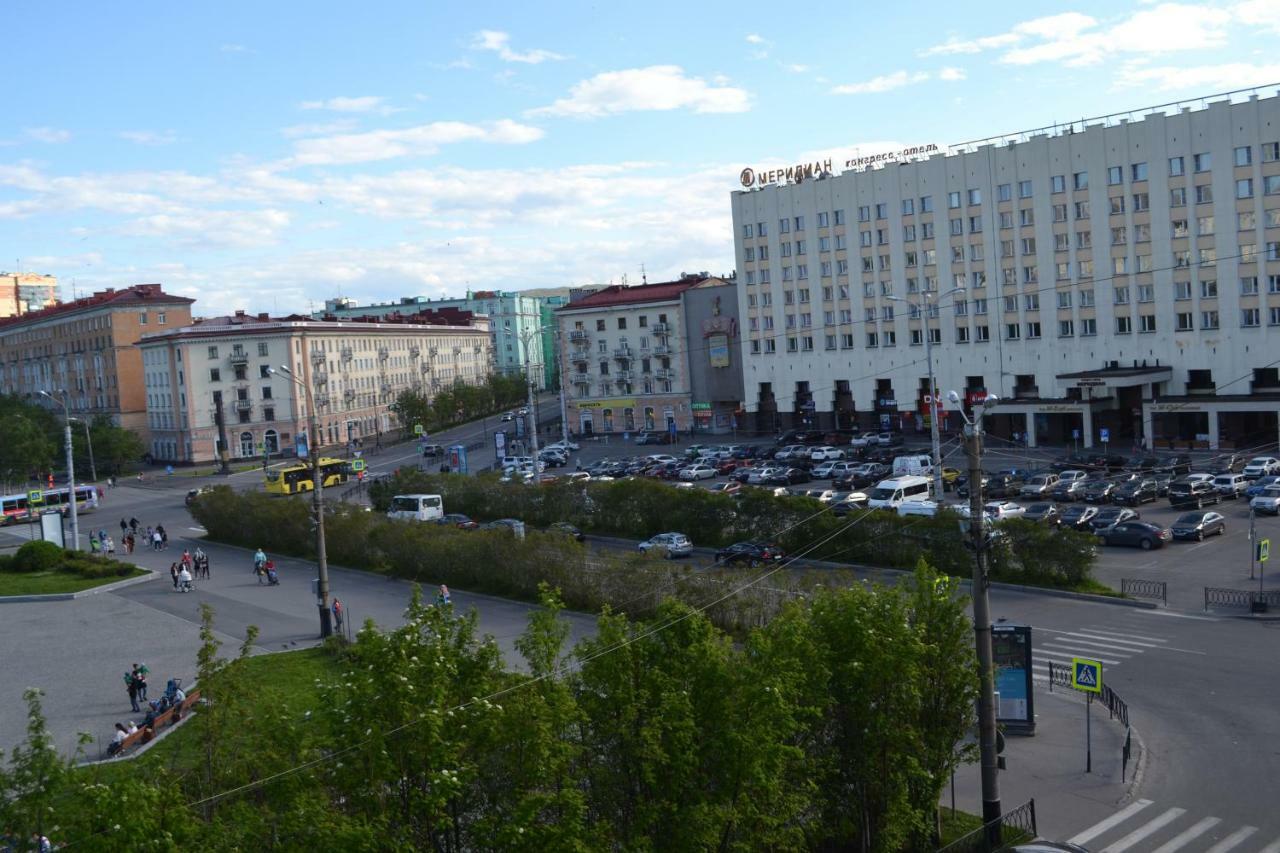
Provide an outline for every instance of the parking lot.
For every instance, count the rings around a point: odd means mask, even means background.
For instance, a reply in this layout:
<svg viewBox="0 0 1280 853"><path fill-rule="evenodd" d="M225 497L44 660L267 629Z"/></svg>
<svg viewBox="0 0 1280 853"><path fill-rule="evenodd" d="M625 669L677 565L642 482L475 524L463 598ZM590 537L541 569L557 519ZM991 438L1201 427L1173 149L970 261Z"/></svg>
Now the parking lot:
<svg viewBox="0 0 1280 853"><path fill-rule="evenodd" d="M1225 533L1208 537L1204 542L1175 540L1149 551L1133 547L1099 546L1095 573L1096 579L1118 591L1122 579L1167 581L1170 607L1185 610L1201 609L1204 586L1259 590L1258 574L1250 578L1251 545L1249 538L1250 515L1247 497L1205 507L1225 517ZM733 442L727 437L700 437L698 441L683 440L671 445L638 445L617 436L580 442L580 450L570 455L566 467L548 469L548 473L562 476L580 469L585 470L601 460L635 460L655 454L668 454L683 460L690 445L727 444L772 448L777 446L776 441L748 440ZM1060 449L1032 449L996 445L984 460L984 470L991 473L1013 470L1024 476L1046 469L1050 462L1065 455ZM1187 510L1172 508L1165 496L1135 507L1141 520L1167 528ZM968 463L956 439L943 441L944 466L964 470ZM1258 513L1254 525L1259 538L1280 539L1280 519ZM897 456L929 453L927 442L918 436L908 436L903 445L892 449ZM792 492L833 488L829 479L816 478L787 486ZM1203 453L1192 460L1193 470L1213 470L1217 458ZM714 489L731 478L719 475L691 483L694 488ZM1263 579L1261 589L1280 588L1280 564L1275 571ZM967 502L950 489L942 502L953 507L967 507ZM1026 507L1033 500L1019 498L1016 502ZM1059 502L1059 508L1071 505ZM1111 476L1122 478L1118 471Z"/></svg>

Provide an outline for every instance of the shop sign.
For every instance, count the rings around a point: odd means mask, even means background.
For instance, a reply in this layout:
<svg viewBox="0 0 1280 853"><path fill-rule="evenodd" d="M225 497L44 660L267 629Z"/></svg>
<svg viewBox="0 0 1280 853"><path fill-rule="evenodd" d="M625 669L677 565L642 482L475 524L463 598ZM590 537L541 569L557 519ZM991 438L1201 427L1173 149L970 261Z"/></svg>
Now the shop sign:
<svg viewBox="0 0 1280 853"><path fill-rule="evenodd" d="M712 408L712 404L708 402L693 402L691 405L691 409L696 411L705 410L709 410Z"/></svg>
<svg viewBox="0 0 1280 853"><path fill-rule="evenodd" d="M1106 380L1101 378L1081 378L1076 381L1076 387L1080 388L1091 387L1105 387L1107 384Z"/></svg>
<svg viewBox="0 0 1280 853"><path fill-rule="evenodd" d="M893 408L897 406L896 399L890 398L882 398L878 400L878 405L883 408Z"/></svg>
<svg viewBox="0 0 1280 853"><path fill-rule="evenodd" d="M1078 413L1082 412L1082 406L1069 404L1054 404L1050 405L1043 405L1035 407L1035 412L1047 414L1052 413Z"/></svg>
<svg viewBox="0 0 1280 853"><path fill-rule="evenodd" d="M1202 411L1201 405L1194 405L1179 403L1154 403L1149 405L1153 412L1180 412L1184 411L1195 412Z"/></svg>
<svg viewBox="0 0 1280 853"><path fill-rule="evenodd" d="M634 408L637 401L633 398L619 398L617 399L609 399L580 401L576 403L579 409L622 408Z"/></svg>

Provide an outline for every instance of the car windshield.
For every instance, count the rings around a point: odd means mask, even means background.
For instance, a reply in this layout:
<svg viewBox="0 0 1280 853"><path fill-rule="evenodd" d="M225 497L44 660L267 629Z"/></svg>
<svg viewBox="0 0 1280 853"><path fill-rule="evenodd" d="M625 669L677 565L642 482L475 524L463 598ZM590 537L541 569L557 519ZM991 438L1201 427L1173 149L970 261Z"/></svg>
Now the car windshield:
<svg viewBox="0 0 1280 853"><path fill-rule="evenodd" d="M1042 513L1048 511L1052 505L1044 503L1033 503L1028 506L1027 511L1030 512Z"/></svg>
<svg viewBox="0 0 1280 853"><path fill-rule="evenodd" d="M1191 513L1180 516L1176 521L1175 524L1182 525L1196 525L1200 523L1204 517L1204 515L1199 513Z"/></svg>
<svg viewBox="0 0 1280 853"><path fill-rule="evenodd" d="M892 498L895 492L894 489L876 487L869 494L869 498L875 500L884 500Z"/></svg>

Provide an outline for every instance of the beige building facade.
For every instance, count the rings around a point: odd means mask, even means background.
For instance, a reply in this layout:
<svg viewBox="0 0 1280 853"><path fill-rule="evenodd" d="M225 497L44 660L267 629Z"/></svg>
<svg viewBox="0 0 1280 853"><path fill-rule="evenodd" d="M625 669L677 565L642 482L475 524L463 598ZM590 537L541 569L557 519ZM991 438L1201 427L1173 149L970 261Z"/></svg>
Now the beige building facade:
<svg viewBox="0 0 1280 853"><path fill-rule="evenodd" d="M105 414L116 424L133 430L149 441L141 354L133 345L147 332L190 324L192 299L164 293L161 284L143 284L119 290L110 289L76 300L27 314L0 319L0 393L36 399L40 391L67 391L71 415L89 418Z"/></svg>
<svg viewBox="0 0 1280 853"><path fill-rule="evenodd" d="M317 411L321 447L371 446L399 424L389 407L403 391L413 389L429 395L458 383L479 384L491 373L492 353L487 319L459 312L375 321L318 321L302 316L276 318L239 312L145 338L138 345L142 360L152 455L158 460L182 463L211 461L225 456L231 459L293 454L298 435L308 433L309 412L307 394L279 370L286 365L310 392Z"/></svg>
<svg viewBox="0 0 1280 853"><path fill-rule="evenodd" d="M30 273L17 273L0 271L0 318L9 317L25 314L53 306L58 303L58 281L55 276Z"/></svg>

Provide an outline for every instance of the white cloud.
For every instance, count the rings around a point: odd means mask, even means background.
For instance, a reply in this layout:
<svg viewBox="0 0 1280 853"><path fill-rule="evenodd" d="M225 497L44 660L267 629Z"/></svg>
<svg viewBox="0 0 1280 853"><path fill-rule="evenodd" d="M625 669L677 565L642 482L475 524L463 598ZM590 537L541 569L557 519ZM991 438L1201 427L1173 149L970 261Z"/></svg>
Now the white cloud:
<svg viewBox="0 0 1280 853"><path fill-rule="evenodd" d="M442 145L466 142L482 142L502 144L525 144L540 139L545 134L541 129L506 119L482 124L443 121L401 129L389 129L306 139L296 142L294 155L283 165L292 166L345 164L377 161L409 156L425 156L435 153Z"/></svg>
<svg viewBox="0 0 1280 853"><path fill-rule="evenodd" d="M1234 17L1240 22L1248 26L1261 28L1272 33L1280 33L1280 0L1245 0L1231 7Z"/></svg>
<svg viewBox="0 0 1280 853"><path fill-rule="evenodd" d="M351 113L375 113L385 115L397 111L385 104L385 98L378 96L369 96L349 97L339 96L324 100L303 101L298 107L303 110L321 110Z"/></svg>
<svg viewBox="0 0 1280 853"><path fill-rule="evenodd" d="M767 43L766 39L759 35L754 33L745 36L745 41L750 44L757 45L763 45Z"/></svg>
<svg viewBox="0 0 1280 853"><path fill-rule="evenodd" d="M29 127L23 129L26 136L37 141L50 144L60 144L69 141L71 137L71 133L67 130L49 127Z"/></svg>
<svg viewBox="0 0 1280 853"><path fill-rule="evenodd" d="M636 111L657 111L688 109L698 113L725 113L744 112L749 109L750 96L746 90L728 85L711 85L702 78L685 76L683 68L673 65L659 65L642 68L605 72L576 84L572 87L569 97L558 100L549 106L530 111L530 115L593 117Z"/></svg>
<svg viewBox="0 0 1280 853"><path fill-rule="evenodd" d="M532 49L522 53L512 50L510 46L510 36L506 32L491 30L481 30L474 38L472 42L472 48L478 50L486 50L496 52L503 61L527 64L539 64L546 61L561 60L566 57L551 51L542 49Z"/></svg>
<svg viewBox="0 0 1280 853"><path fill-rule="evenodd" d="M296 137L330 135L340 133L344 133L355 129L359 122L355 119L341 119L329 122L307 123L287 126L281 129L281 134L286 137Z"/></svg>
<svg viewBox="0 0 1280 853"><path fill-rule="evenodd" d="M1146 90L1165 91L1191 90L1202 91L1222 91L1246 88L1276 82L1280 77L1280 64L1269 64L1229 63L1210 65L1149 66L1137 63L1128 63L1119 70L1115 82L1115 88L1141 88Z"/></svg>
<svg viewBox="0 0 1280 853"><path fill-rule="evenodd" d="M792 73L805 73L811 70L811 66L797 63L780 63L780 65L783 69Z"/></svg>
<svg viewBox="0 0 1280 853"><path fill-rule="evenodd" d="M211 210L185 209L171 213L159 213L143 216L124 222L118 231L125 236L164 240L168 244L190 248L210 249L233 248L258 248L275 244L280 231L290 224L290 214L280 210Z"/></svg>
<svg viewBox="0 0 1280 853"><path fill-rule="evenodd" d="M171 144L177 141L177 137L173 130L158 131L142 130L119 131L118 136L123 139L145 146L161 146Z"/></svg>
<svg viewBox="0 0 1280 853"><path fill-rule="evenodd" d="M918 72L910 73L904 70L900 70L889 74L879 76L857 83L837 85L831 90L833 94L873 94L885 92L926 81L931 76L926 72Z"/></svg>
<svg viewBox="0 0 1280 853"><path fill-rule="evenodd" d="M956 67L944 67L938 71L938 79L946 81L960 81L966 79L967 74L964 69Z"/></svg>
<svg viewBox="0 0 1280 853"><path fill-rule="evenodd" d="M219 51L226 53L242 53L249 52L249 49L246 45L234 43L225 43L220 46Z"/></svg>
<svg viewBox="0 0 1280 853"><path fill-rule="evenodd" d="M1114 21L1104 22L1079 12L1069 12L1020 22L1006 32L971 40L953 39L922 51L923 56L965 54L996 50L1003 51L998 60L1004 64L1021 65L1056 62L1072 67L1098 64L1110 58L1149 56L1206 48L1221 47L1227 43L1227 26L1232 22L1232 13L1223 9L1202 5L1167 2L1141 9ZM1264 8L1251 6L1242 15L1262 15ZM1262 5L1275 0L1249 0Z"/></svg>

